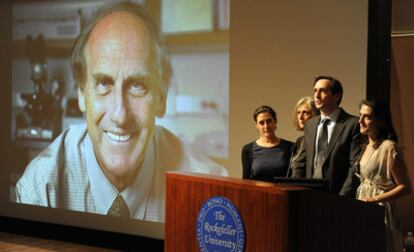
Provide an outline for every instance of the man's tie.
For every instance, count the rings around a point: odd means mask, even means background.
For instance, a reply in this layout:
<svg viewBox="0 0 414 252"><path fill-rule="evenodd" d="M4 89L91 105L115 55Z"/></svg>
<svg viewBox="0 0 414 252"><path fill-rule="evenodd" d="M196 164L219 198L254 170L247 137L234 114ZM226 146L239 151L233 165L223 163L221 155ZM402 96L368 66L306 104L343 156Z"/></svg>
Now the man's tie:
<svg viewBox="0 0 414 252"><path fill-rule="evenodd" d="M323 178L323 174L322 170L323 163L326 158L328 146L328 129L327 127L331 120L327 118L325 118L322 123L322 128L319 134L318 138L317 153L314 171L313 176L313 178Z"/></svg>
<svg viewBox="0 0 414 252"><path fill-rule="evenodd" d="M121 194L118 194L111 207L108 212L108 215L116 217L120 217L129 218L129 210L127 205Z"/></svg>

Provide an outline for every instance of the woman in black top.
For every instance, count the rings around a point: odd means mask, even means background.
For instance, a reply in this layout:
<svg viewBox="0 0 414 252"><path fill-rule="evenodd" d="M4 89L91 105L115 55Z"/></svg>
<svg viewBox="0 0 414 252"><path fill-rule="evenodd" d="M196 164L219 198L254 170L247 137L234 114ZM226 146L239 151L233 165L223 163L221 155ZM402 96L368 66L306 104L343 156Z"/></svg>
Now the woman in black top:
<svg viewBox="0 0 414 252"><path fill-rule="evenodd" d="M304 132L305 122L318 114L318 111L313 100L311 96L307 96L301 98L296 104L293 114L293 120L296 130ZM303 135L298 137L292 149L292 156L290 164L290 168L288 172L288 176L295 176L295 170L298 165L299 156L303 153Z"/></svg>
<svg viewBox="0 0 414 252"><path fill-rule="evenodd" d="M276 113L270 106L261 106L255 110L253 115L259 135L258 139L244 146L242 150L243 179L251 179L268 181L272 181L275 176L286 176L287 169L288 169L291 152L292 142L282 139L276 136L275 131L277 127L277 120Z"/></svg>

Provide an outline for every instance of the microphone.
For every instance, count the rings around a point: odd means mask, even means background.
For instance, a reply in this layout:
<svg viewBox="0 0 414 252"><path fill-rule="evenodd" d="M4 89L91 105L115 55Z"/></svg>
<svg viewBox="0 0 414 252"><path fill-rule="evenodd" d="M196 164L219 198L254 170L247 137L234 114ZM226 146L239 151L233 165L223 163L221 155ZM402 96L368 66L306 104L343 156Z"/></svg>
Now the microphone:
<svg viewBox="0 0 414 252"><path fill-rule="evenodd" d="M291 173L290 175L292 168L292 162L294 155L295 154L297 150L297 145L295 144L297 143L293 144L291 148L290 153L289 165L287 170L286 177L291 177Z"/></svg>

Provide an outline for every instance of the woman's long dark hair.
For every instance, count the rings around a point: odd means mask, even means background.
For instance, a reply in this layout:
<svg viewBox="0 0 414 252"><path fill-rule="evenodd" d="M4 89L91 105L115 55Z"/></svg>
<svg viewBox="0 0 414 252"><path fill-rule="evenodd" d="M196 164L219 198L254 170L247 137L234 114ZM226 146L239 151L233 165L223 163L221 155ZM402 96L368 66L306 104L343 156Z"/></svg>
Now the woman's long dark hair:
<svg viewBox="0 0 414 252"><path fill-rule="evenodd" d="M392 140L397 143L398 142L398 138L392 124L392 119L389 107L387 103L381 101L373 100L362 100L360 103L360 109L364 105L369 106L372 110L372 117L374 121L376 138L376 143L374 147L377 148L380 146L383 141L387 139Z"/></svg>

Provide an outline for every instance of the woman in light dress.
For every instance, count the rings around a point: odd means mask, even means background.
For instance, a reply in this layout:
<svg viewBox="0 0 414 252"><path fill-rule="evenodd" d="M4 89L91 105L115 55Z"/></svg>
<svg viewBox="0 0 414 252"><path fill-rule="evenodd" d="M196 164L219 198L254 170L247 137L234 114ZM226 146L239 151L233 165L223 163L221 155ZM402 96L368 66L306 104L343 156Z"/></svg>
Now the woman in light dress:
<svg viewBox="0 0 414 252"><path fill-rule="evenodd" d="M359 172L360 184L357 190L356 198L363 201L372 202L384 206L387 243L387 251L401 252L403 248L403 242L395 200L409 193L411 189L409 183L406 168L404 164L402 155L397 146L398 139L392 125L391 116L388 106L384 103L377 101L362 101L360 105L360 116L359 120L360 128L360 132L367 137L363 151L359 163Z"/></svg>

